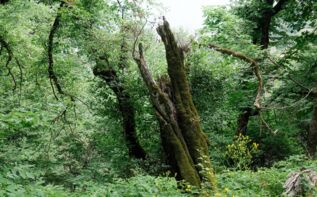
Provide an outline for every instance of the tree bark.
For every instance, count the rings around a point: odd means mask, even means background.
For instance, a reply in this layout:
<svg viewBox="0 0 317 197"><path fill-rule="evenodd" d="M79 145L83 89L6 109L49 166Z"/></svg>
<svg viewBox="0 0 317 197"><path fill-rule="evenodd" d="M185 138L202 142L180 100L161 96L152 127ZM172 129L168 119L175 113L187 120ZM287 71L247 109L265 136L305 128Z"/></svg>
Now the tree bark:
<svg viewBox="0 0 317 197"><path fill-rule="evenodd" d="M169 79L168 84L169 88L161 83L161 88L153 79L144 58L142 45L139 45L139 58L134 54L134 58L139 67L142 77L150 92L151 101L156 111L157 117L159 121L161 129L161 137L164 148L171 164L179 173L179 177L192 185L200 187L202 182L209 183L212 188L216 190L216 179L211 164L208 151L207 139L201 128L198 113L193 103L185 68L184 63L184 55L182 50L177 44L174 36L170 29L168 22L164 18L164 23L159 26L157 30L165 46L166 53L166 57L168 64L168 71Z"/></svg>
<svg viewBox="0 0 317 197"><path fill-rule="evenodd" d="M121 114L123 127L124 135L129 152L130 156L140 159L146 159L146 154L144 150L139 143L137 138L135 122L135 110L133 105L131 101L131 97L125 89L122 82L117 75L116 71L110 67L107 57L101 56L97 61L97 65L93 70L94 74L104 80L111 89L115 93L118 103L119 110Z"/></svg>

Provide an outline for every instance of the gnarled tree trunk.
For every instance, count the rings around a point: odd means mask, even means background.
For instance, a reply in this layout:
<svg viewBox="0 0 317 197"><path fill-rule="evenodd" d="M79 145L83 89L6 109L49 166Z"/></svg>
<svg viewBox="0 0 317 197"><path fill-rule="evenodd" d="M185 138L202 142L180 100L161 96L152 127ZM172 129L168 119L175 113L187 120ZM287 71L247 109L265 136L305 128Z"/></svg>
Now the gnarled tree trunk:
<svg viewBox="0 0 317 197"><path fill-rule="evenodd" d="M122 116L122 120L124 135L129 152L129 155L139 159L143 159L146 157L146 153L139 143L137 137L135 125L135 110L132 103L131 104L131 99L129 95L125 89L122 82L117 75L116 71L110 66L108 60L106 56L101 56L97 61L97 65L93 70L94 74L104 80L111 89L115 93L118 103L119 110Z"/></svg>
<svg viewBox="0 0 317 197"><path fill-rule="evenodd" d="M168 70L169 80L165 83L158 84L152 77L144 58L142 45L139 45L139 58L134 54L134 58L139 67L142 77L150 92L150 97L159 121L161 130L161 137L163 145L171 165L179 174L179 178L183 179L192 185L200 186L202 182L209 183L215 190L216 186L215 176L211 164L208 151L207 139L201 128L198 113L193 103L187 78L184 63L184 56L181 48L177 44L173 34L170 29L168 22L164 20L163 24L159 26L157 30L164 43L166 51L166 57L168 64Z"/></svg>

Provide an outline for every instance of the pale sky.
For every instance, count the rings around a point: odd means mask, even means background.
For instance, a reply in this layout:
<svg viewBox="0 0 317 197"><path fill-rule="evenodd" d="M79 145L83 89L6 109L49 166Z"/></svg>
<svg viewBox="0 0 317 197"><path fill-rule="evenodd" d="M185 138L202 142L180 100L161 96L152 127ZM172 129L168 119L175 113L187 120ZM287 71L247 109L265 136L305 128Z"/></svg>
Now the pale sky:
<svg viewBox="0 0 317 197"><path fill-rule="evenodd" d="M200 28L203 22L202 8L203 6L214 5L228 5L230 0L160 0L168 9L165 15L170 24L174 27L181 28L183 28L188 31L192 32L197 29Z"/></svg>

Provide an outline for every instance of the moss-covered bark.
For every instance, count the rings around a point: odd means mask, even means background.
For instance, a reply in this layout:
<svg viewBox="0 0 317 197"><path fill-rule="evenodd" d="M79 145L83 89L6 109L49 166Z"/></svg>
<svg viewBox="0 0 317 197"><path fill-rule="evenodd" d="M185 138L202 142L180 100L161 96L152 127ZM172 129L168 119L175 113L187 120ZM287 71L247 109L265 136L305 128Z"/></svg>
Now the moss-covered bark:
<svg viewBox="0 0 317 197"><path fill-rule="evenodd" d="M133 57L138 65L143 79L147 87L150 92L150 98L153 106L156 112L157 117L160 124L160 131L162 143L164 149L168 160L170 165L172 166L172 170L177 174L177 178L185 180L192 185L200 187L201 182L200 178L186 144L181 131L178 124L177 116L175 107L167 90L159 86L153 78L149 70L143 55L143 49L141 44L139 47L139 57Z"/></svg>
<svg viewBox="0 0 317 197"><path fill-rule="evenodd" d="M200 124L198 113L194 105L190 91L189 83L187 79L183 52L178 46L173 34L170 29L167 21L164 21L164 24L158 27L158 32L164 43L166 51L166 57L168 64L168 73L169 77L161 78L159 84L154 80L150 73L144 57L142 45L139 45L139 56L134 54L134 58L139 67L143 79L150 92L150 96L152 104L155 109L160 125L162 143L169 162L175 171L178 172L179 178L183 179L192 185L200 186L202 182L209 183L215 190L216 186L215 176L212 169L208 151L207 140L206 136L202 131Z"/></svg>
<svg viewBox="0 0 317 197"><path fill-rule="evenodd" d="M112 90L115 93L118 103L119 110L122 116L122 120L124 135L129 152L129 155L139 159L143 159L146 157L146 153L139 143L137 138L135 122L135 110L133 104L131 103L131 99L129 94L125 89L122 82L117 75L116 71L110 66L106 56L102 56L97 60L97 64L93 71L95 75L103 79Z"/></svg>
<svg viewBox="0 0 317 197"><path fill-rule="evenodd" d="M198 113L192 99L189 83L186 75L186 71L184 63L184 54L182 50L178 45L167 21L164 20L163 24L159 26L157 30L165 46L167 63L168 63L168 74L170 78L174 100L175 107L177 114L177 120L191 157L200 176L201 181L208 182L212 187L216 187L216 179L211 164L208 151L207 139L201 128L199 117Z"/></svg>

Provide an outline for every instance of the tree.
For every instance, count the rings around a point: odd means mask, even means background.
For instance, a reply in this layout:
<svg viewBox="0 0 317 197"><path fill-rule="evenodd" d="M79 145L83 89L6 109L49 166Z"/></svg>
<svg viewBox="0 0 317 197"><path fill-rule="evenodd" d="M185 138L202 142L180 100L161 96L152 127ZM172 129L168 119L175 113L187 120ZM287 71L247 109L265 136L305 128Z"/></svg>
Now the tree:
<svg viewBox="0 0 317 197"><path fill-rule="evenodd" d="M110 65L107 55L104 55L99 57L96 61L96 65L93 70L94 75L98 76L106 82L106 83L112 90L115 94L118 102L118 107L122 117L122 124L124 136L125 137L130 156L141 159L145 159L146 155L144 150L139 143L137 137L135 122L135 110L132 102L130 96L124 86L122 79L120 79L114 67Z"/></svg>
<svg viewBox="0 0 317 197"><path fill-rule="evenodd" d="M125 3L117 0L117 4L121 18L120 20L116 21L118 26L120 30L119 35L121 38L119 52L119 59L116 65L111 65L109 59L109 55L105 53L96 57L96 65L93 69L94 75L99 77L104 80L111 89L115 94L118 102L118 108L121 114L122 118L122 126L125 140L129 151L129 155L136 158L141 159L145 159L146 155L144 150L137 139L137 135L135 119L135 110L130 96L124 84L124 78L119 76L121 74L122 76L129 67L128 58L128 44L127 40L129 29L127 24L126 17L128 17L131 5Z"/></svg>
<svg viewBox="0 0 317 197"><path fill-rule="evenodd" d="M283 57L278 60L279 63L284 69L286 64L293 69L295 62L302 64L302 68L310 65L305 65L305 59L299 59L300 53L304 53L310 50L307 41L310 43L314 42L315 32L314 28L316 15L316 2L310 0L306 1L284 0L275 1L273 0L266 0L262 1L252 1L248 2L238 1L234 8L236 14L241 17L253 23L255 27L252 32L253 43L261 46L261 49L265 50L269 49L269 46L277 46L287 51ZM308 154L312 156L315 155L316 151L317 140L315 140L316 133L315 124L315 107L311 118L310 129L308 129L307 141L307 145ZM249 118L254 115L258 115L260 112L251 108L247 108L245 112L241 113L238 119L238 132L241 131L245 132L247 127ZM295 83L295 86L302 88L301 92L307 92L314 88L306 88L306 86L288 76L291 78L291 83ZM262 62L269 60L271 62L270 54L268 50ZM285 73L290 72L286 68ZM277 71L271 70L271 74ZM315 98L313 98L315 105ZM297 42L301 39L300 43ZM287 46L291 46L288 49Z"/></svg>
<svg viewBox="0 0 317 197"><path fill-rule="evenodd" d="M289 0L279 0L277 3L273 0L263 0L265 1L258 2L252 1L250 4L254 6L250 8L247 3L246 5L241 2L237 2L236 13L239 15L254 23L255 27L252 32L251 37L252 35L253 44L261 45L260 46L262 50L268 49L270 41L270 35L272 31L272 25L271 25L273 17L281 11L287 2ZM237 134L246 134L250 117L259 115L260 108L254 108L249 106L241 109L241 112L238 117L237 124L238 125L237 130ZM250 12L256 12L247 16L244 14ZM255 11L257 7L259 11Z"/></svg>
<svg viewBox="0 0 317 197"><path fill-rule="evenodd" d="M143 79L149 90L153 107L156 111L156 114L160 124L162 144L167 155L170 163L174 169L178 174L180 178L195 186L200 186L202 182L208 182L213 189L217 187L214 173L210 161L208 150L207 139L201 128L199 120L199 115L193 102L187 77L184 62L184 52L178 45L167 21L164 19L163 24L158 27L157 30L165 46L166 57L168 65L168 72L169 78L160 82L160 87L154 79L149 71L144 57L142 44L139 45L139 57L134 53L134 58L139 67Z"/></svg>

